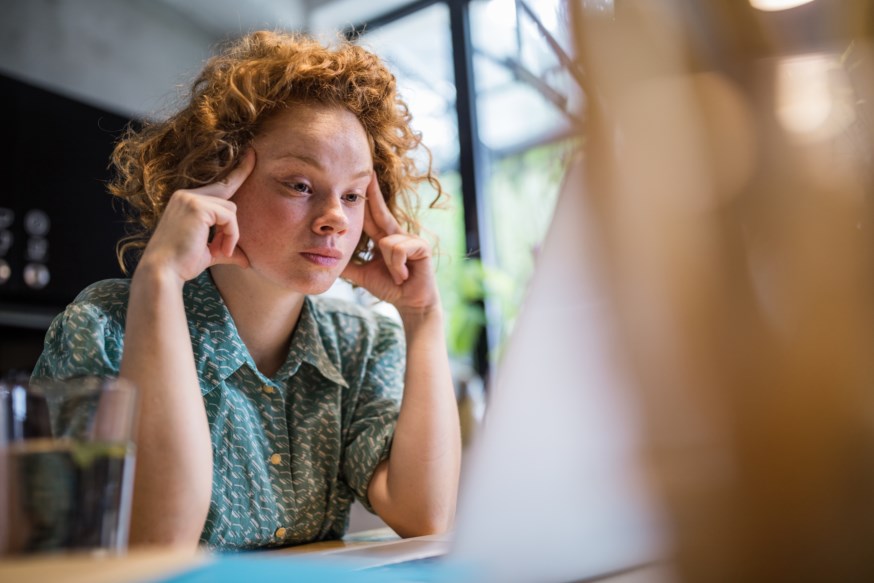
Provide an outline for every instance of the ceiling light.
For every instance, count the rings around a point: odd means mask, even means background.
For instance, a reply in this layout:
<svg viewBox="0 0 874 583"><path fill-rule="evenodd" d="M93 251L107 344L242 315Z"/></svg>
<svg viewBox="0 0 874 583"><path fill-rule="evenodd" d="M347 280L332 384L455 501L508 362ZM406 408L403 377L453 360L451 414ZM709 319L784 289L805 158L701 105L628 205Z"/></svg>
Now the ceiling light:
<svg viewBox="0 0 874 583"><path fill-rule="evenodd" d="M790 9L810 2L814 0L749 0L751 6L759 10L772 12Z"/></svg>

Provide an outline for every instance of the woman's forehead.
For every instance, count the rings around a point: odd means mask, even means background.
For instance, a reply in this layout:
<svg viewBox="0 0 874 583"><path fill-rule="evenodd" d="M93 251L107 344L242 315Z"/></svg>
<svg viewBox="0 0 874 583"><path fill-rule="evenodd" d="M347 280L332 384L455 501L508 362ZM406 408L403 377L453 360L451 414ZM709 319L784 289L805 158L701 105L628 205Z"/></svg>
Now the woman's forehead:
<svg viewBox="0 0 874 583"><path fill-rule="evenodd" d="M253 142L260 157L273 160L294 159L319 165L319 159L330 158L367 169L372 166L370 141L362 125L355 115L342 107L334 107L303 105L295 105L281 111L270 118Z"/></svg>
<svg viewBox="0 0 874 583"><path fill-rule="evenodd" d="M361 134L366 140L366 131L357 116L347 109L338 105L327 105L308 103L292 103L270 114L262 124L259 135L286 130L294 130L298 132L321 132L334 129L352 129Z"/></svg>

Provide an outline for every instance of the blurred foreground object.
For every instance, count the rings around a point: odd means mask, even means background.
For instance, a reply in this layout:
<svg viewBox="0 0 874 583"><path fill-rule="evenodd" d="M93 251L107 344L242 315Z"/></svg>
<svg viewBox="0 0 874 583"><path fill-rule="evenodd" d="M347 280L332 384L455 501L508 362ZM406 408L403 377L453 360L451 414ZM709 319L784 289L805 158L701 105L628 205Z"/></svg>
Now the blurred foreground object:
<svg viewBox="0 0 874 583"><path fill-rule="evenodd" d="M577 43L587 75L587 203L604 253L603 268L615 305L622 345L642 400L648 433L647 464L673 531L677 574L681 581L874 581L874 319L871 201L872 189L872 15L868 2L818 0L778 12L764 12L741 0L681 1L618 0L612 14L590 9L586 0L572 4Z"/></svg>
<svg viewBox="0 0 874 583"><path fill-rule="evenodd" d="M109 554L123 554L127 549L135 457L136 389L121 378L82 377L64 380L42 379L32 382L25 377L13 377L0 380L0 557L24 554L99 551Z"/></svg>

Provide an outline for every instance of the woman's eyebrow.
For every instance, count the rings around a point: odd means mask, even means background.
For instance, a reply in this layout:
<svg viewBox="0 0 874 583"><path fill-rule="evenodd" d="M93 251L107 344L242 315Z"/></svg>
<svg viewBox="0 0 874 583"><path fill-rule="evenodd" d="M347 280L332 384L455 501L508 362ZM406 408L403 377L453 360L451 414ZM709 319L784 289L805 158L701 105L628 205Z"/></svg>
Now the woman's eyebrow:
<svg viewBox="0 0 874 583"><path fill-rule="evenodd" d="M280 161L278 160L293 159L320 170L324 170L324 168L318 160L308 155L294 152L284 152L286 153L281 153L274 157L274 160ZM373 168L365 168L353 174L350 178L354 180L361 178L366 178L372 176Z"/></svg>
<svg viewBox="0 0 874 583"><path fill-rule="evenodd" d="M317 159L307 155L294 152L284 152L272 157L276 161L288 159L293 159L314 167L318 169L322 169L322 166Z"/></svg>
<svg viewBox="0 0 874 583"><path fill-rule="evenodd" d="M373 171L372 169L368 168L358 172L351 176L352 179L356 179L363 178L367 177L368 178L372 175Z"/></svg>

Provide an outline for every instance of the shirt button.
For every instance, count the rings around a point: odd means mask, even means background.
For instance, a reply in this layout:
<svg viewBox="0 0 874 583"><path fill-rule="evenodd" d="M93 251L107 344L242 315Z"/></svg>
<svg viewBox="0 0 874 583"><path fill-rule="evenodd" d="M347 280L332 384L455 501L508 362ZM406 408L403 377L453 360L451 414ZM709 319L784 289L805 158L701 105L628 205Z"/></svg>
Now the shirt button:
<svg viewBox="0 0 874 583"><path fill-rule="evenodd" d="M274 393L274 389L272 386L268 385L264 385L263 387L262 385L262 391L267 394L271 394Z"/></svg>
<svg viewBox="0 0 874 583"><path fill-rule="evenodd" d="M286 533L286 528L282 527L280 527L276 529L274 534L276 538L284 538L284 537Z"/></svg>
<svg viewBox="0 0 874 583"><path fill-rule="evenodd" d="M274 465L279 465L281 462L281 455L276 453L270 456L270 463Z"/></svg>

